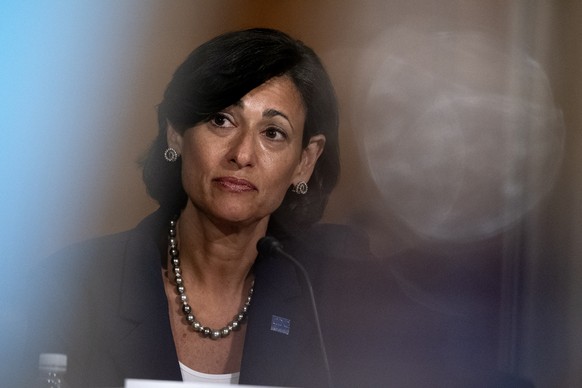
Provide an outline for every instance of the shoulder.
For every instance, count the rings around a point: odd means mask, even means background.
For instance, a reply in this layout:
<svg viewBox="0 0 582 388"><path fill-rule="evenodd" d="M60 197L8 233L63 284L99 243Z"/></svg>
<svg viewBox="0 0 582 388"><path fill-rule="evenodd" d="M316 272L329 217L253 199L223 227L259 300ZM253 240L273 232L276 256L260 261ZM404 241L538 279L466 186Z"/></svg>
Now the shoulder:
<svg viewBox="0 0 582 388"><path fill-rule="evenodd" d="M362 230L352 226L346 225L323 223L318 223L288 239L283 242L284 248L299 256L305 255L310 256L314 255L321 258L333 258L334 260L359 261L371 259L372 255L367 234Z"/></svg>
<svg viewBox="0 0 582 388"><path fill-rule="evenodd" d="M68 246L41 260L28 272L29 283L27 294L31 296L30 306L38 311L48 308L62 309L77 308L83 309L88 302L101 305L106 303L108 298L114 298L120 290L120 284L129 278L138 282L143 278L142 274L148 266L153 270L157 269L156 265L159 261L159 251L156 241L155 233L158 229L160 215L156 212L143 220L133 229L88 240Z"/></svg>
<svg viewBox="0 0 582 388"><path fill-rule="evenodd" d="M109 269L107 273L111 274L115 268L122 264L124 257L131 253L132 245L144 247L155 243L158 235L158 231L162 228L163 215L159 211L149 215L137 224L134 228L121 232L90 239L70 245L43 259L39 263L32 271L34 276L41 277L54 272L67 273L71 270L75 271L75 276L80 276L84 273L88 276L95 276L100 274L95 271L99 268L105 267Z"/></svg>
<svg viewBox="0 0 582 388"><path fill-rule="evenodd" d="M112 257L116 253L124 251L127 242L131 234L131 230L90 239L70 245L52 254L41 261L40 266L44 271L48 267L53 267L56 265L72 265L71 261L81 265L81 262L88 262L95 258L102 258L105 260ZM97 260L99 263L101 260Z"/></svg>

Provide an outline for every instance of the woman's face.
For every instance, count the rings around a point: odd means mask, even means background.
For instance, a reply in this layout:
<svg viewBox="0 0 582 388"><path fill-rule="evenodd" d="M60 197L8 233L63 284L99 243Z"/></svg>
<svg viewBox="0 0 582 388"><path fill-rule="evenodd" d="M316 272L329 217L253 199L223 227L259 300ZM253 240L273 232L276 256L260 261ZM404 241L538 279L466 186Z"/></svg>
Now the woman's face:
<svg viewBox="0 0 582 388"><path fill-rule="evenodd" d="M214 221L245 224L266 220L280 205L290 185L309 180L316 162L324 147L325 137L321 134L311 138L306 148L301 148L306 114L301 95L289 77L276 77L253 89L236 103L213 116L207 121L188 129L181 135L169 125L168 130L168 144L179 152L182 158L182 182L189 199L188 205Z"/></svg>

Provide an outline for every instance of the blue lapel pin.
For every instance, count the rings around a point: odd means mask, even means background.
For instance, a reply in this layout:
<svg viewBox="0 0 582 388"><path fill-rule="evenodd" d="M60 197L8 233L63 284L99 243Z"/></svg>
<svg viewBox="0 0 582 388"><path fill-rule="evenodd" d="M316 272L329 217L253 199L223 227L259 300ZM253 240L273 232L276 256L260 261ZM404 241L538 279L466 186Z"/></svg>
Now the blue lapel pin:
<svg viewBox="0 0 582 388"><path fill-rule="evenodd" d="M290 329L291 320L286 318L281 317L274 315L272 315L271 323L271 327L270 330L273 331L287 335L289 335Z"/></svg>

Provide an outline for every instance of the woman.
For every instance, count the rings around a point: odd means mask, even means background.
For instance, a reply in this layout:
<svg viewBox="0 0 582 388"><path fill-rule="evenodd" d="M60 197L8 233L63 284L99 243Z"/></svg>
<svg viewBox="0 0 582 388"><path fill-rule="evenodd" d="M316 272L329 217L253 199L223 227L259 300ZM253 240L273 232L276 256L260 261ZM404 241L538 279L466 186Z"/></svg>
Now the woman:
<svg viewBox="0 0 582 388"><path fill-rule="evenodd" d="M246 332L244 320L231 318L250 306L255 275L252 269L257 256L256 244L268 231L282 235L307 226L320 218L328 195L336 181L338 173L337 130L337 110L332 86L321 64L313 51L282 33L272 30L256 29L222 35L197 48L177 70L158 109L160 132L145 163L144 175L150 194L159 201L163 212L179 215L171 229L176 238L171 240L169 260L176 260L164 278L172 334L184 377L201 376L195 372L217 375L237 373L240 369Z"/></svg>
<svg viewBox="0 0 582 388"><path fill-rule="evenodd" d="M121 386L125 378L137 378L274 385L320 386L329 384L329 371L305 282L290 261L257 253L257 241L267 234L287 242L291 252L301 253L301 243L318 236L306 230L320 218L339 173L337 104L331 82L314 51L281 32L268 29L254 29L223 34L198 47L176 71L158 108L159 133L143 163L143 175L149 194L160 203L160 209L140 223L134 230L84 243L56 255L34 283L39 284L45 298L33 301L35 313L43 317L42 327L49 330L34 341L37 352L65 352L69 358L68 377L75 386ZM300 255L315 269L325 261L311 258L305 252ZM345 244L345 231L340 228L337 233ZM55 277L46 273L67 274Z"/></svg>

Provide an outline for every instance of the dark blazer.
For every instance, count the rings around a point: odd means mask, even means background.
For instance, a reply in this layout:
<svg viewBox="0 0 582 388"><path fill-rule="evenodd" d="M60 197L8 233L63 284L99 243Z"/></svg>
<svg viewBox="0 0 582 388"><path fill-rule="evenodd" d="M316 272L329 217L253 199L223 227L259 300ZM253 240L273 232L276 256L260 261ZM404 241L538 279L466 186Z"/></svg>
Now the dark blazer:
<svg viewBox="0 0 582 388"><path fill-rule="evenodd" d="M28 303L32 310L29 362L35 364L39 352L63 352L69 356L68 379L72 386L87 387L123 386L125 378L182 380L171 332L161 270L166 258L166 231L169 215L158 211L145 219L133 230L89 241L69 248L52 257L39 269L31 282L41 292ZM458 359L448 356L455 353L449 334L455 331L459 318L441 314L411 301L400 289L387 270L372 260L365 237L345 227L319 225L283 243L285 248L306 267L315 292L334 386L455 387L504 386L495 382L488 386L490 376L474 378L475 373L457 372ZM258 257L254 266L255 290L249 311L240 377L240 384L325 387L328 380L305 279L291 263L279 257Z"/></svg>
<svg viewBox="0 0 582 388"><path fill-rule="evenodd" d="M70 247L48 259L37 272L32 283L39 292L31 301L34 317L30 348L31 362L36 359L38 352L63 352L69 356L68 380L75 386L122 386L125 378L181 380L180 372L168 316L168 307L161 276L162 264L165 259L165 241L168 216L159 210L145 219L134 230L92 240ZM303 279L291 263L276 257L258 257L254 267L255 281L253 300L248 314L247 329L239 383L267 385L325 386L327 379L308 293ZM288 333L273 327L273 320L281 318L289 322Z"/></svg>

